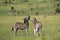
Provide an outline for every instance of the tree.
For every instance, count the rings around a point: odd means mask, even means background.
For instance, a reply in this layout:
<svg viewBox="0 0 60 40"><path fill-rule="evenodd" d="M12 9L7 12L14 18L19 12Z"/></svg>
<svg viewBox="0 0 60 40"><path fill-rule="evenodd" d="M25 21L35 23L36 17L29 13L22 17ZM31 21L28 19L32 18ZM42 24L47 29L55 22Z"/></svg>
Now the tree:
<svg viewBox="0 0 60 40"><path fill-rule="evenodd" d="M56 7L55 11L56 13L60 13L60 0L54 0L55 4L56 2Z"/></svg>

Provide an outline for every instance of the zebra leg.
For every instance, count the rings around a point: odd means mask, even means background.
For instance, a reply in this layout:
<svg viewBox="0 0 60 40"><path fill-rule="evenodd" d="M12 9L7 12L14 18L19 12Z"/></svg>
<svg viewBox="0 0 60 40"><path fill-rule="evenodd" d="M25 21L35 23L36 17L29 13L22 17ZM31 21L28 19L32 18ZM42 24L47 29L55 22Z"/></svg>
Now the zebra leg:
<svg viewBox="0 0 60 40"><path fill-rule="evenodd" d="M14 36L16 36L16 29L14 29Z"/></svg>
<svg viewBox="0 0 60 40"><path fill-rule="evenodd" d="M34 29L34 37L36 34L36 29Z"/></svg>
<svg viewBox="0 0 60 40"><path fill-rule="evenodd" d="M40 34L37 35L41 36L41 33L42 29L40 29L38 33Z"/></svg>
<svg viewBox="0 0 60 40"><path fill-rule="evenodd" d="M36 28L36 36L38 36L38 28Z"/></svg>
<svg viewBox="0 0 60 40"><path fill-rule="evenodd" d="M26 28L26 31L28 37L29 31L28 33L28 28Z"/></svg>
<svg viewBox="0 0 60 40"><path fill-rule="evenodd" d="M38 28L35 28L34 31L34 36L38 36Z"/></svg>
<svg viewBox="0 0 60 40"><path fill-rule="evenodd" d="M18 35L17 34L17 30L19 29L15 28L14 29L14 36Z"/></svg>

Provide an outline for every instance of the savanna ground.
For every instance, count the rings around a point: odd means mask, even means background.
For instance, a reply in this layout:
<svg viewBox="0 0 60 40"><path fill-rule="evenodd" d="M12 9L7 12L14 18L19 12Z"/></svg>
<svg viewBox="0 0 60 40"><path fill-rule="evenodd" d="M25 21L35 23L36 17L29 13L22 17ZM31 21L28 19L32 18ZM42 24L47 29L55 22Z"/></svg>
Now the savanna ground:
<svg viewBox="0 0 60 40"><path fill-rule="evenodd" d="M29 0L29 2L20 2L20 0L15 0L15 1L13 1L11 3L8 3L6 5L5 0L0 0L0 40L60 40L60 13L57 13L55 11L56 8L58 7L56 5L59 3L60 3L59 1L55 1L55 0L46 0L44 1L44 0L38 0L36 1L36 0ZM28 22L31 24L29 25L29 36L26 36L26 33L25 30L24 31L18 30L18 32L17 32L17 36L14 36L13 32L11 28L12 28L12 26L15 22L22 22L23 23L23 18L26 17L26 15L30 15L32 19L33 17L36 17L38 20L41 21L42 25L44 26L42 27L41 35L37 37L34 36L34 34L33 34L33 28L34 28L34 26L33 23L31 21ZM16 12L11 12L11 7L13 6L14 7L14 9ZM38 15L35 14L35 12L38 12ZM45 15L46 17L44 17ZM60 9L60 6L59 6ZM38 5L38 6L37 5ZM56 14L55 13L56 13Z"/></svg>
<svg viewBox="0 0 60 40"><path fill-rule="evenodd" d="M43 15L40 16L30 16L32 17L36 17L40 22L41 20L41 22L43 26L41 33L41 35L37 37L34 37L33 31L33 27L34 27L31 21L30 20L29 33L30 33L29 36L26 36L26 34L25 30L23 31L19 30L17 33L17 36L15 36L14 37L13 32L11 28L14 23L18 21L19 22L23 22L23 18L26 16L0 16L0 40L60 40L60 16L47 16L45 19Z"/></svg>

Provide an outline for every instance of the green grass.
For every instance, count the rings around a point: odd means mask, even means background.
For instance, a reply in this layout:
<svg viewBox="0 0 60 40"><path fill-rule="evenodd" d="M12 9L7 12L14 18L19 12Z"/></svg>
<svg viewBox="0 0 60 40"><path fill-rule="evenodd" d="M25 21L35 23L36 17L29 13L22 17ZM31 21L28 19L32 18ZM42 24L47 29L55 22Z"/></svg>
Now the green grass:
<svg viewBox="0 0 60 40"><path fill-rule="evenodd" d="M5 5L4 0L0 0L0 40L60 40L60 14L56 13L58 14L54 16L55 11L56 7L56 5L58 2L53 1L55 0L46 0L44 3L44 0L37 0L37 2L33 0L28 0L31 2L20 2L19 0L15 0L14 2L6 4ZM13 34L12 30L11 29L13 24L18 21L19 22L23 22L23 18L27 16L25 15L31 15L31 17L36 17L38 20L42 22L43 27L41 33L41 35L37 37L34 37L33 30L34 26L30 20L29 24L30 22L29 28L29 32L30 34L27 38L25 30L23 31L19 30L17 33L17 34L16 38ZM25 13L19 14L17 16L13 15L15 14L11 12L11 6L13 6L17 12L16 13L19 11L20 13L22 9L24 12ZM35 14L36 11L40 12L39 13L39 14L37 17ZM45 19L44 16L45 14L47 17ZM37 10L36 6L37 8L37 3L38 5L38 10ZM32 12L30 9L31 7L33 10ZM34 15L35 16L33 16L33 15ZM49 15L50 16L48 16L48 15ZM57 15L58 15L58 16L57 17Z"/></svg>
<svg viewBox="0 0 60 40"><path fill-rule="evenodd" d="M40 16L42 14L44 14L42 15L47 14L53 15L55 13L56 5L58 2L56 2L53 0L46 0L46 2L43 1L45 0L37 0L37 2L32 0L29 0L29 2L20 2L19 0L15 0L14 3L12 0L12 3L5 4L4 1L5 0L0 0L0 16L4 16L2 15L6 16L10 16L15 14L11 12L11 6L13 6L17 12L16 13L19 11L20 13L22 9L24 12L25 13L19 14L17 15L29 15L27 14L31 15L35 15L35 12L38 11ZM34 9L33 10L32 12L30 8ZM38 5L38 10L37 7L37 3ZM59 12L59 14L60 14L60 13Z"/></svg>
<svg viewBox="0 0 60 40"><path fill-rule="evenodd" d="M19 30L17 33L17 36L14 36L12 31L11 28L14 23L18 21L19 22L23 22L23 18L27 16L0 16L0 40L60 40L60 16L55 15L57 16L50 15L52 16L47 16L46 18L42 17L44 16L42 15L38 16L30 16L32 17L36 17L40 22L41 20L42 25L43 25L41 33L41 35L37 37L34 37L33 30L34 27L31 21L30 20L29 32L30 34L27 38L25 30L23 31Z"/></svg>

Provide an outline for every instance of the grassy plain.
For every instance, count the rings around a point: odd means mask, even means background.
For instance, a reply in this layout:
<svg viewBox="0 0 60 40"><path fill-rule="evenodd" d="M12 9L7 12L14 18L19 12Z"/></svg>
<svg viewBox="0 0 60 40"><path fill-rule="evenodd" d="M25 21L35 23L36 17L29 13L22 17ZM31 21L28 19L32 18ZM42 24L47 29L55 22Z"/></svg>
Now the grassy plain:
<svg viewBox="0 0 60 40"><path fill-rule="evenodd" d="M43 25L41 33L41 35L37 37L34 37L33 30L34 26L30 20L29 24L30 22L29 28L29 32L30 34L27 38L25 30L23 31L19 30L17 33L17 34L16 38L13 34L13 32L11 28L14 23L18 21L18 22L22 22L23 24L23 18L27 16L0 16L0 40L60 40L60 16L54 15L56 16L50 15L52 16L46 16L46 18L42 15L38 16L30 16L32 17L36 17L40 22L41 20L42 25Z"/></svg>

